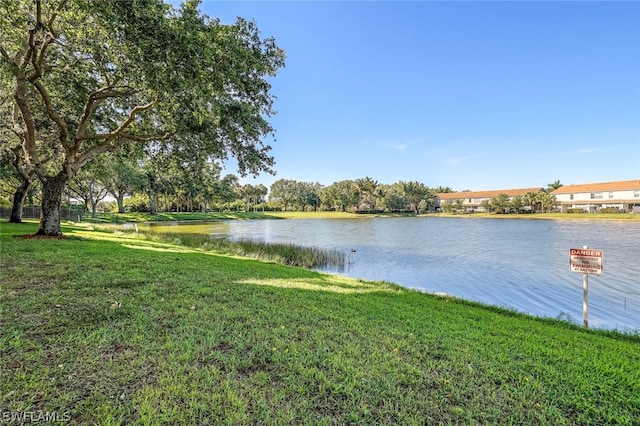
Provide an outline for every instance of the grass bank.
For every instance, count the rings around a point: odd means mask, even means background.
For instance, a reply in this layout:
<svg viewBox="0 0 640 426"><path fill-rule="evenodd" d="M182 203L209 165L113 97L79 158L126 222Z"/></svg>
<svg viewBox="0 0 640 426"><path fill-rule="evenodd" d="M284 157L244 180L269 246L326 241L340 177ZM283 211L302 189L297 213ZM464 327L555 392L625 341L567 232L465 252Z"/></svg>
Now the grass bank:
<svg viewBox="0 0 640 426"><path fill-rule="evenodd" d="M165 213L150 214L146 213L115 213L99 214L97 218L85 218L86 221L96 223L116 223L162 221L218 220L237 219L363 219L375 217L415 217L410 213L355 214L348 212L319 211L313 212L293 212L218 212L202 213L197 212ZM606 220L640 221L640 214L627 214L599 213L595 214L579 213L502 214L484 213L461 214L434 213L417 216L421 218L440 217L463 218L523 219Z"/></svg>
<svg viewBox="0 0 640 426"><path fill-rule="evenodd" d="M278 218L272 217L260 212L210 212L206 213L196 212L179 212L157 213L154 214L141 212L136 212L132 213L99 213L97 218L86 217L84 220L92 223L113 223L117 224L122 223L158 221L170 221L211 220L244 219L261 219Z"/></svg>
<svg viewBox="0 0 640 426"><path fill-rule="evenodd" d="M285 211L281 212L210 212L206 213L196 212L177 212L159 213L153 214L141 212L131 213L106 213L98 214L98 218L85 218L86 222L99 223L119 223L134 222L169 221L212 220L241 219L346 219L380 217L395 217L414 216L409 213L388 213L366 214L356 214L349 212L325 211Z"/></svg>
<svg viewBox="0 0 640 426"><path fill-rule="evenodd" d="M11 225L1 221L0 356L0 421L27 412L57 413L75 424L332 424L514 424L565 425L640 424L640 336L593 330L588 331L566 323L533 318L501 309L406 290L390 284L359 281L254 260L234 258L130 235L101 232L70 224L63 229L68 239L54 240L20 239L14 235L35 233L38 224Z"/></svg>
<svg viewBox="0 0 640 426"><path fill-rule="evenodd" d="M640 214L624 213L546 213L524 214L516 214L512 213L508 214L484 213L461 214L443 213L435 213L426 216L435 217L474 218L512 219L520 219L524 220L531 219L545 219L568 220L599 220L636 221L640 222Z"/></svg>

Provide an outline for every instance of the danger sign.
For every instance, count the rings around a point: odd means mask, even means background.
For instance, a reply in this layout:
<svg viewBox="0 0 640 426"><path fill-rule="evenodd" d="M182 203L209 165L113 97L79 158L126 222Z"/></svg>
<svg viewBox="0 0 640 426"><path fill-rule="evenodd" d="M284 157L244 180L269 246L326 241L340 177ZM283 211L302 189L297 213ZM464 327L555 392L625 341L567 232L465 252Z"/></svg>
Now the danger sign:
<svg viewBox="0 0 640 426"><path fill-rule="evenodd" d="M586 274L592 274L601 275L603 271L603 250L571 248L570 251L570 268L571 272L576 272Z"/></svg>

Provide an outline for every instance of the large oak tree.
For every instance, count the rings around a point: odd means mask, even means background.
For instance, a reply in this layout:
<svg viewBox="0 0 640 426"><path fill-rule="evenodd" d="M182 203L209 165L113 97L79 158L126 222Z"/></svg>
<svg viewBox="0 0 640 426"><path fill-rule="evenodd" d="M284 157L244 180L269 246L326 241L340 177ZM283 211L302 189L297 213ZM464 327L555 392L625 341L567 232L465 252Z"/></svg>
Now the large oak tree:
<svg viewBox="0 0 640 426"><path fill-rule="evenodd" d="M42 217L38 234L61 235L60 212L61 196L69 180L87 163L103 153L117 150L127 144L151 145L185 156L205 156L220 160L235 156L240 174L272 172L273 160L263 139L274 132L267 118L275 113L269 80L284 64L284 53L271 38L262 39L255 23L239 19L232 25L225 25L202 14L198 9L199 1L186 1L177 11L159 0L16 0L0 3L0 85L11 88L12 98L8 123L1 123L12 131L26 167L32 169L42 185Z"/></svg>

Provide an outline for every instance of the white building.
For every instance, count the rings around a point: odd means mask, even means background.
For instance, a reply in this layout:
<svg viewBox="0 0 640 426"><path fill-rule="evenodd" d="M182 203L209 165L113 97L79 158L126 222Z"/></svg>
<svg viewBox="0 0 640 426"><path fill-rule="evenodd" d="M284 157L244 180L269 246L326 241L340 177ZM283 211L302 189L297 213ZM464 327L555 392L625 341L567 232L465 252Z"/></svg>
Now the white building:
<svg viewBox="0 0 640 426"><path fill-rule="evenodd" d="M538 193L543 191L543 187L536 187L532 188L508 189L499 190L481 191L468 191L449 193L445 193L437 194L435 206L437 210L447 203L454 203L459 202L462 211L469 213L478 212L486 212L483 203L501 195L506 195L510 201L515 197L523 197L528 193ZM530 210L530 206L523 206L523 210Z"/></svg>
<svg viewBox="0 0 640 426"><path fill-rule="evenodd" d="M581 209L587 212L598 212L604 209L621 212L631 212L640 213L640 179L636 180L573 185L565 185L550 193L556 197L556 208L563 212L567 212L571 209Z"/></svg>

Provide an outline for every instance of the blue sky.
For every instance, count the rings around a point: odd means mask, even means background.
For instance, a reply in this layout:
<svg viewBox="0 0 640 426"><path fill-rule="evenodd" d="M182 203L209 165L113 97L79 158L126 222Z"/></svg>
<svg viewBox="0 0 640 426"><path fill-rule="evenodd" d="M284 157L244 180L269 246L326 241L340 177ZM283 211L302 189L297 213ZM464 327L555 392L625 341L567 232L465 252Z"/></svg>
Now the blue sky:
<svg viewBox="0 0 640 426"><path fill-rule="evenodd" d="M369 176L381 183L416 180L432 187L449 186L456 190L484 190L544 186L558 179L563 185L640 178L640 2L453 2L280 1L232 2L205 0L201 6L203 12L228 24L237 16L255 20L264 38L272 36L287 53L286 66L272 82L278 114L270 120L276 129L276 141L266 140L273 148L277 174L242 179L243 183L271 185L278 178L326 184Z"/></svg>

